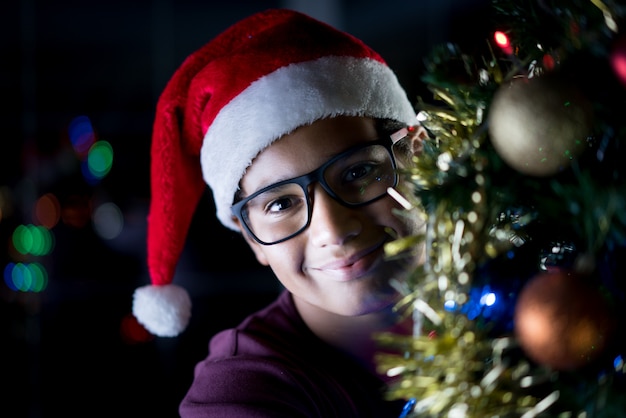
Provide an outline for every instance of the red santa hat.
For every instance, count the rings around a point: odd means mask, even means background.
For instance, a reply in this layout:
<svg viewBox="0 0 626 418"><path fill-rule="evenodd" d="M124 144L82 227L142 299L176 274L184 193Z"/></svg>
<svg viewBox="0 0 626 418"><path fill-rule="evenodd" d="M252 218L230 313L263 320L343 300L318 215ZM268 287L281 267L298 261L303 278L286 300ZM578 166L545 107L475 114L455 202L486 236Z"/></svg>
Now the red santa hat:
<svg viewBox="0 0 626 418"><path fill-rule="evenodd" d="M275 9L258 13L235 24L186 59L170 80L158 101L153 132L151 155L151 201L148 218L147 255L151 284L137 289L134 294L133 311L136 318L148 330L157 336L176 336L187 326L191 313L191 301L186 291L172 282L194 212L207 184L212 190L218 219L228 228L238 230L231 217L230 209L241 178L257 154L282 136L319 119L341 115L349 115L393 119L408 125L415 125L415 112L397 78L380 56L361 41L350 35L300 13L285 9Z"/></svg>

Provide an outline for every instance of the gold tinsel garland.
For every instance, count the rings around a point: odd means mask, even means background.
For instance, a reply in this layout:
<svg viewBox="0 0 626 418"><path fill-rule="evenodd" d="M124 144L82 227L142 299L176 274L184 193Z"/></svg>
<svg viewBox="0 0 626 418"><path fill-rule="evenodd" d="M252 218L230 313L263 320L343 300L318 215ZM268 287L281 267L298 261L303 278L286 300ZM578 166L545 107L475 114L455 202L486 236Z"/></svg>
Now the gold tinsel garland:
<svg viewBox="0 0 626 418"><path fill-rule="evenodd" d="M471 321L464 316L444 309L446 305L461 306L467 302L476 263L484 257L497 255L512 245L514 235L508 222L496 227L485 222L495 218L486 191L487 181L482 172L487 162L480 148L486 138L479 119L484 110L481 103L471 103L466 99L457 102L442 91L435 91L436 97L444 99L451 109L429 108L421 113L422 123L434 136L433 143L425 145L425 150L406 175L421 191L445 187L446 183L463 184L450 191L455 194L452 200L443 199L430 208L421 208L426 212L429 225L425 240L428 251L426 265L416 270L409 280L409 291L398 306L413 310L421 334L409 338L386 333L378 337L381 344L410 354L398 355L381 354L379 358L380 369L401 378L390 388L389 398L418 399L414 411L417 416L434 417L455 413L470 417L533 415L553 400L554 395L541 401L528 393L526 389L550 377L544 370L532 375L528 362L512 362L505 353L516 345L512 338L491 339ZM414 198L412 204L419 207L422 203Z"/></svg>
<svg viewBox="0 0 626 418"><path fill-rule="evenodd" d="M542 71L532 57L523 62L514 54L508 56L508 75L494 53L478 64L447 44L452 59L459 60L476 81L474 85L459 85L449 88L433 83L429 85L436 101L443 102L444 106L433 106L419 101L420 121L431 135L422 152L404 172L414 192L404 196L412 204L411 217L425 215L428 227L425 235L391 243L386 250L395 257L408 247L424 243L427 251L425 264L412 272L407 282L398 286L405 295L397 310L413 316L417 324L414 336L407 337L389 333L376 336L381 346L391 348L400 354L379 354L379 371L398 378L386 394L391 399L414 399L415 403L407 417L512 417L557 416L549 409L560 400L560 390L551 388L559 378L559 373L531 363L521 354L516 339L508 335L497 337L489 336L489 325L470 320L453 307L461 307L468 301L477 266L525 242L524 226L532 220L532 213L509 213L507 196L501 198L491 188L494 160L490 153L485 125L485 113L495 88L521 69ZM607 25L616 23L611 8L598 0L590 1L602 14ZM580 411L560 408L559 417L587 416ZM597 392L602 393L611 385L611 378L597 381ZM581 48L579 35L572 42L575 48ZM621 374L626 373L624 364L615 367Z"/></svg>

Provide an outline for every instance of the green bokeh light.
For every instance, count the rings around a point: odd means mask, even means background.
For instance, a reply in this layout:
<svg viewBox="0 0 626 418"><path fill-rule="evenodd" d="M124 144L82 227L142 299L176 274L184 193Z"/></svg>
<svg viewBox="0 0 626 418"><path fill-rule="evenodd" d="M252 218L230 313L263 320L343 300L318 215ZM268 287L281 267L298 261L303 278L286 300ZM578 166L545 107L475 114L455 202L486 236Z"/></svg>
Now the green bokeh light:
<svg viewBox="0 0 626 418"><path fill-rule="evenodd" d="M30 224L28 225L20 225L14 230L12 238L13 244L16 250L22 254L31 254L37 256L41 256L49 254L53 247L53 236L47 228Z"/></svg>
<svg viewBox="0 0 626 418"><path fill-rule="evenodd" d="M113 149L109 142L105 141L97 141L90 149L88 155L88 167L91 174L97 178L102 178L108 174L111 169L113 160Z"/></svg>

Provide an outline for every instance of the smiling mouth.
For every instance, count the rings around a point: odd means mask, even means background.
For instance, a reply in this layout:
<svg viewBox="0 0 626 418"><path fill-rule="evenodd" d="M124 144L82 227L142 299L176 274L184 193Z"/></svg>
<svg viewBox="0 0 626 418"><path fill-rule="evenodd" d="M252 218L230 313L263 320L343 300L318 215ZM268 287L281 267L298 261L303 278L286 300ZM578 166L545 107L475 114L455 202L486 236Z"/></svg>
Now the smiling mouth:
<svg viewBox="0 0 626 418"><path fill-rule="evenodd" d="M340 281L348 281L358 279L368 274L379 262L382 258L383 247L384 243L380 243L374 246L358 252L349 257L337 260L326 264L316 269Z"/></svg>

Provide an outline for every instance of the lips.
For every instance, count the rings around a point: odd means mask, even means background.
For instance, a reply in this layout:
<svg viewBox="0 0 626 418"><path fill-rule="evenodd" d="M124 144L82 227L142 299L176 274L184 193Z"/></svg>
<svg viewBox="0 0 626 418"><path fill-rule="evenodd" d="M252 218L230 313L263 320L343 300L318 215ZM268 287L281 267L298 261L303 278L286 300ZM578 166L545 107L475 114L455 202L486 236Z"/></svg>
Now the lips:
<svg viewBox="0 0 626 418"><path fill-rule="evenodd" d="M348 281L358 279L368 274L383 256L383 247L384 241L373 246L352 254L347 257L343 257L332 261L314 269L322 272L340 281Z"/></svg>

